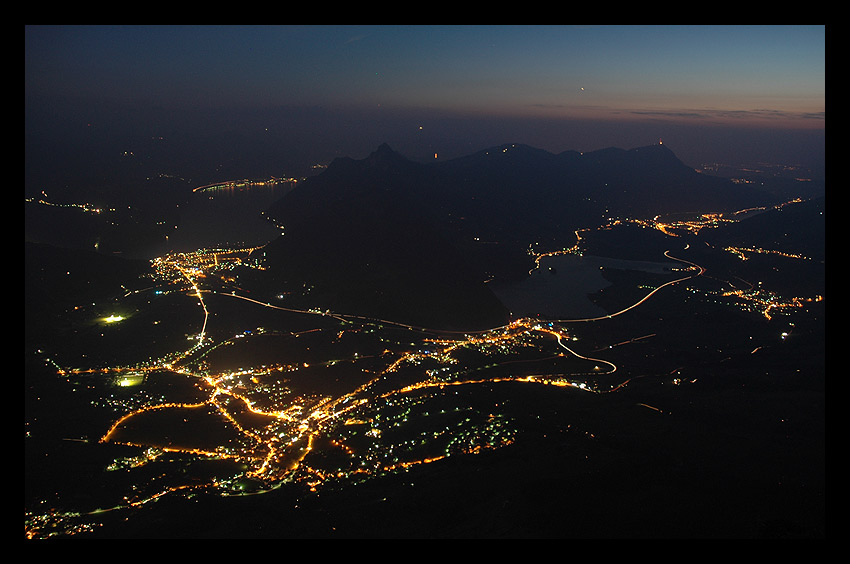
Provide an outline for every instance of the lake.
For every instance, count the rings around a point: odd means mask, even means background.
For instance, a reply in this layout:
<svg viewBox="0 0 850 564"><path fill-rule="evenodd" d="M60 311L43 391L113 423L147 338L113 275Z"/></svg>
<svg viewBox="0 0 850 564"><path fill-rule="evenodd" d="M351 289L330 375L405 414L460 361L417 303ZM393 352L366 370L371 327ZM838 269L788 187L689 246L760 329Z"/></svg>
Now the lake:
<svg viewBox="0 0 850 564"><path fill-rule="evenodd" d="M511 312L513 317L542 316L561 319L581 319L603 316L609 313L589 300L589 295L611 285L602 275L603 269L635 270L663 274L680 264L672 262L635 261L594 256L565 254L545 257L540 260L540 266L528 278L512 284L492 286L493 292Z"/></svg>
<svg viewBox="0 0 850 564"><path fill-rule="evenodd" d="M169 248L177 252L189 252L200 248L245 247L263 245L279 236L280 232L273 224L265 220L261 214L290 190L288 185L272 187L258 187L242 190L223 189L206 191L193 194L188 204L181 205L179 226L169 237Z"/></svg>

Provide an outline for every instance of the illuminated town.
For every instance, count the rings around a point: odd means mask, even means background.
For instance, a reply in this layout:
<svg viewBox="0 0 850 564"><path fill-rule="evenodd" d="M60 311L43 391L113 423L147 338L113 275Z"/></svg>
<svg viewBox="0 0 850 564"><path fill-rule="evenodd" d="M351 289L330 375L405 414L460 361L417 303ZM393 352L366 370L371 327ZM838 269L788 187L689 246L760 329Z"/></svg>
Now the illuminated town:
<svg viewBox="0 0 850 564"><path fill-rule="evenodd" d="M198 193L221 191L236 191L247 190L253 188L272 188L280 186L291 186L297 184L298 180L294 178L281 178L271 177L264 179L245 179L226 181L197 187L192 191Z"/></svg>
<svg viewBox="0 0 850 564"><path fill-rule="evenodd" d="M190 539L760 539L825 538L826 267L825 25L25 25L24 502L25 540Z"/></svg>
<svg viewBox="0 0 850 564"><path fill-rule="evenodd" d="M614 393L627 384L633 375L606 358L607 351L584 352L583 333L588 324L610 320L651 302L658 293L677 286L706 300L769 318L824 299L820 296L780 296L756 282L739 289L700 289L705 268L670 252L664 255L675 266L634 300L603 316L577 319L518 318L504 326L476 332L454 333L327 310L320 305L306 310L287 306L287 294L257 298L240 285L245 272L264 270L263 247L222 248L170 254L154 259L146 286L126 292L124 300L147 299L147 305L171 295L192 302L192 332L187 334L184 348L121 365L72 367L56 366L57 374L78 386L100 390L92 406L113 413L111 425L100 436L71 439L125 447L130 453L113 459L106 468L107 474L134 474L155 463L190 468L196 460L217 466L212 474L167 471L155 479L135 481L129 491L114 499L95 495L94 506L79 510L29 510L26 517L27 538L76 535L96 529L103 515L130 511L170 495L190 496L199 492L227 496L265 493L286 484L301 486L308 492L365 481L456 456L471 456L513 444L517 431L509 415L475 407L464 399L465 390L507 384L557 388L592 394ZM736 219L708 213L690 221L616 220L599 228L576 230L576 245L553 252L530 251L537 270L549 257L584 254L587 236L628 225L654 229L673 239ZM119 304L99 322L109 328L135 323ZM241 320L264 319L229 333L220 316L233 316L235 311ZM774 256L770 250L732 247L724 250L744 260L751 252ZM651 340L654 334L637 334L604 350ZM675 373L667 379L676 386L685 382ZM808 259L780 252L782 258ZM663 412L660 407L643 404L648 409Z"/></svg>

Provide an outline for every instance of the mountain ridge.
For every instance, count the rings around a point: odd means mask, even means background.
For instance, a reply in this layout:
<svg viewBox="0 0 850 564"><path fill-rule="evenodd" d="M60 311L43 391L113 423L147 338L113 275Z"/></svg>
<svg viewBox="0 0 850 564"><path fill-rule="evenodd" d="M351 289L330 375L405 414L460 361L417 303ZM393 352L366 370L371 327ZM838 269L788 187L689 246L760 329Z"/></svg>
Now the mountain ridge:
<svg viewBox="0 0 850 564"><path fill-rule="evenodd" d="M446 162L415 163L383 143L364 159L336 158L323 173L300 184L266 212L285 233L265 248L273 270L304 273L295 285L314 287L329 308L422 324L444 319L450 325L476 319L490 326L506 319L507 312L483 281L516 279L529 271L528 246L533 243L562 246L574 242L574 230L605 224L611 217L651 217L663 213L736 210L765 202L763 195L725 180L700 174L683 164L668 147L659 144L627 150L612 148L586 153L568 151L557 154L522 144L504 144ZM291 285L296 275L290 274L286 282ZM389 316L390 303L398 306ZM464 298L447 299L447 293Z"/></svg>

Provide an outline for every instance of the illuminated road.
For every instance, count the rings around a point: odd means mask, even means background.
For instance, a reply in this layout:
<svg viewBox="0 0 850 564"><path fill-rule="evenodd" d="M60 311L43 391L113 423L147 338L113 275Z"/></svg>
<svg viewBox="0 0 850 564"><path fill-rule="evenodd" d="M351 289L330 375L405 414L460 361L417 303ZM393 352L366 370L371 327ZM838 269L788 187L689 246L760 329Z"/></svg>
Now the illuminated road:
<svg viewBox="0 0 850 564"><path fill-rule="evenodd" d="M663 256L689 265L697 271L693 274L664 283L651 291L645 296L633 304L616 312L602 316L587 318L557 320L561 323L573 323L595 321L599 321L612 318L623 314L641 305L658 292L664 288L689 280L697 276L701 276L705 272L704 268L689 261L677 258L669 254L669 251L665 251Z"/></svg>
<svg viewBox="0 0 850 564"><path fill-rule="evenodd" d="M189 349L131 370L137 374L165 370L191 379L207 398L192 402L160 401L131 410L118 417L100 438L100 442L132 446L155 453L148 460L143 457L133 465L153 464L163 452L242 464L244 471L229 478L189 484L178 481L162 486L140 484L133 494L109 507L110 511L141 506L168 494L207 491L225 495L244 494L234 485L242 478L256 481L260 493L296 481L314 490L323 483L383 474L415 465L432 463L452 455L503 447L513 441L510 431L499 418L477 416L457 421L455 433L438 430L417 450L401 456L407 442L393 439L392 428L379 426L376 421L391 421L405 410L438 394L461 387L512 382L541 386L554 386L596 393L599 379L618 372L615 363L578 352L568 342L577 339L566 327L571 324L606 321L642 306L660 290L704 274L704 268L665 252L666 257L690 266L691 274L666 282L622 310L594 318L556 320L516 319L503 326L471 332L444 331L387 320L316 309L293 309L211 286L222 279L213 273L231 264L248 265L254 249L175 254L153 261L161 289L177 288L196 299L204 320ZM328 358L310 363L313 370L345 365L352 387L345 393L295 394L280 400L263 399L263 390L281 388L288 374L307 369L307 365L259 366L213 374L203 367L202 358L219 347L236 344L246 337L242 334L223 340L210 338L212 312L206 296L213 295L283 312L311 316L334 323L286 335L294 337L341 335L346 332L371 336L385 347L383 354ZM240 437L235 446L185 447L154 439L149 431L141 442L126 431L144 424L145 416L176 410L216 415L228 431ZM365 425L374 445L364 451L347 444L347 429ZM344 454L347 464L333 470L317 465L330 447ZM393 343L393 331L403 330L407 342ZM114 366L99 372L131 372ZM607 391L617 390L626 383L613 383ZM251 423L239 413L252 415ZM62 371L67 375L87 370ZM650 335L620 343L634 342Z"/></svg>
<svg viewBox="0 0 850 564"><path fill-rule="evenodd" d="M194 346L165 367L193 376L207 385L209 396L207 401L193 404L162 404L143 408L121 417L100 440L104 442L121 442L116 437L129 420L147 412L166 409L184 409L213 408L244 436L251 449L237 453L188 449L191 454L247 460L252 467L247 476L279 481L293 475L312 448L314 437L353 411L362 411L377 399L431 388L510 381L567 386L590 391L593 387L581 379L582 375L598 376L615 373L618 367L609 361L580 354L564 342L570 337L561 325L569 323L604 321L623 314L641 305L662 289L704 273L703 267L665 253L668 258L687 264L694 270L693 274L664 283L633 304L617 312L599 317L542 322L536 319L518 319L504 326L461 334L435 330L387 320L315 310L303 310L284 307L231 292L216 292L199 288L197 265L173 265L189 285L203 312L203 324ZM187 370L193 356L210 344L205 336L210 313L202 295L209 292L281 311L329 318L373 327L377 325L413 330L422 336L422 344L414 350L387 354L384 368L347 394L324 398L310 405L300 405L298 409L261 410L247 397L235 391L226 374L215 376ZM426 363L449 364L456 361L454 354L474 348L487 350L489 377L455 375L451 380L438 380L421 373L417 382L386 391L386 377L402 372L410 379L410 366ZM572 377L530 373L534 362L560 360L567 357L546 349L545 341L535 341L536 350L543 355L525 359L511 358L504 352L535 335L548 335L573 358L589 363L588 368L572 369ZM255 431L244 427L228 412L233 401L237 401L252 413L268 417L272 423L266 431ZM510 376L496 375L495 368L510 365L527 367ZM285 441L279 440L279 435L267 431L283 427L288 429ZM362 362L367 357L360 357L349 362ZM173 447L154 445L164 449Z"/></svg>

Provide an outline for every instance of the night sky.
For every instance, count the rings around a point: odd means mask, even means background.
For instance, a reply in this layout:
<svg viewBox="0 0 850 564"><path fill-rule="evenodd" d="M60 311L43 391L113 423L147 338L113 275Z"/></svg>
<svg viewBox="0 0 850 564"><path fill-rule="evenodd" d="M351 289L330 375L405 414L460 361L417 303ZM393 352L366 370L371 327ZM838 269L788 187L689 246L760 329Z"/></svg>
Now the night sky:
<svg viewBox="0 0 850 564"><path fill-rule="evenodd" d="M370 26L25 26L25 338L26 482L25 535L112 538L770 538L824 538L825 292L825 26ZM662 141L685 165L737 176L745 166L788 165L784 177L743 184L676 167L663 147L618 158L541 159L522 149L436 172L428 167L401 166L390 156L319 172L335 158L365 159L384 144L413 161L439 163L515 142L555 153L646 147ZM292 176L299 182L234 183L229 190L196 190L228 181ZM755 210L752 214L696 217L696 213ZM128 375L145 385L125 390L118 377Z"/></svg>
<svg viewBox="0 0 850 564"><path fill-rule="evenodd" d="M128 121L173 128L214 127L277 132L302 158L318 161L336 156L364 157L382 142L413 159L453 158L506 142L526 143L553 152L650 145L661 139L687 164L755 160L823 166L825 115L825 26L553 26L30 26L25 28L25 99L28 136L49 135L69 124L127 117Z"/></svg>

